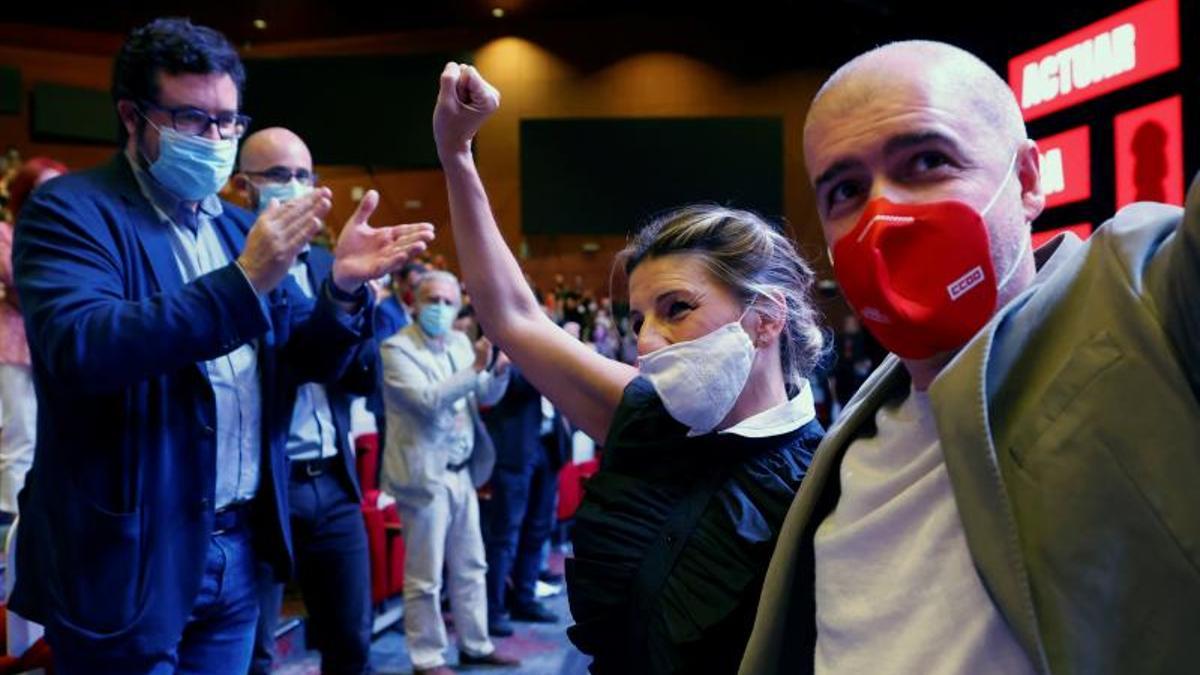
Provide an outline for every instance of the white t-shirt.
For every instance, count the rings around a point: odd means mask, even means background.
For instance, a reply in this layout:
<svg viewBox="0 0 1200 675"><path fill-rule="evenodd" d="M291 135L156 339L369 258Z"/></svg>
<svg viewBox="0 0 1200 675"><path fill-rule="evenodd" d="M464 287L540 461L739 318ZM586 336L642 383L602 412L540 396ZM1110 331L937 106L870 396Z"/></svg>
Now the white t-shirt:
<svg viewBox="0 0 1200 675"><path fill-rule="evenodd" d="M841 491L836 507L817 529L815 540L817 627L815 673L857 674L918 673L925 675L1034 673L1033 666L988 595L972 561L947 472L928 393L912 391L903 401L884 406L876 413L877 435L856 440L846 450L840 469Z"/></svg>

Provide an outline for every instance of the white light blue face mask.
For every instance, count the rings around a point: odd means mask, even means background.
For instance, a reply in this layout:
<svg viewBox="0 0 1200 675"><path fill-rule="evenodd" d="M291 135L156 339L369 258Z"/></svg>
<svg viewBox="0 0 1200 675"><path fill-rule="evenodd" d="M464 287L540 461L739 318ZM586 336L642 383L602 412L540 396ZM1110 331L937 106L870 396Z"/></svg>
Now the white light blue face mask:
<svg viewBox="0 0 1200 675"><path fill-rule="evenodd" d="M312 186L301 182L293 178L286 183L268 182L261 185L255 185L258 195L257 210L261 212L266 209L270 199L274 198L281 204L293 199L301 197L312 191Z"/></svg>
<svg viewBox="0 0 1200 675"><path fill-rule="evenodd" d="M159 132L159 157L149 165L149 173L170 192L184 201L198 201L216 194L225 184L232 172L237 154L237 139L212 140L204 137L184 134L173 129L154 126Z"/></svg>
<svg viewBox="0 0 1200 675"><path fill-rule="evenodd" d="M443 336L449 332L457 315L458 307L439 303L432 303L422 307L418 315L418 322L427 335L437 338Z"/></svg>
<svg viewBox="0 0 1200 675"><path fill-rule="evenodd" d="M747 307L741 317L697 339L670 344L638 359L639 374L651 383L671 416L689 428L692 435L701 435L713 430L730 412L748 381L756 352L755 345L740 323L751 308Z"/></svg>

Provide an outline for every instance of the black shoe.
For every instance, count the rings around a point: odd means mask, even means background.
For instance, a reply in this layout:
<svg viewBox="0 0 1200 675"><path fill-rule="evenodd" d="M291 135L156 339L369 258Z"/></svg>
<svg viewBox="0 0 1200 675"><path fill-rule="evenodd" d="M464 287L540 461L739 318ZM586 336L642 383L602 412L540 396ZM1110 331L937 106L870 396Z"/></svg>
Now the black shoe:
<svg viewBox="0 0 1200 675"><path fill-rule="evenodd" d="M459 667L479 666L486 667L514 667L520 665L520 660L499 654L494 651L490 654L478 657L470 655L460 650L459 657Z"/></svg>
<svg viewBox="0 0 1200 675"><path fill-rule="evenodd" d="M510 614L513 620L518 621L536 623L557 623L559 619L557 615L542 604L535 601L526 605L517 605L512 607Z"/></svg>
<svg viewBox="0 0 1200 675"><path fill-rule="evenodd" d="M498 617L493 619L489 618L488 629L489 636L504 638L511 637L514 633L514 629L511 623L507 617Z"/></svg>

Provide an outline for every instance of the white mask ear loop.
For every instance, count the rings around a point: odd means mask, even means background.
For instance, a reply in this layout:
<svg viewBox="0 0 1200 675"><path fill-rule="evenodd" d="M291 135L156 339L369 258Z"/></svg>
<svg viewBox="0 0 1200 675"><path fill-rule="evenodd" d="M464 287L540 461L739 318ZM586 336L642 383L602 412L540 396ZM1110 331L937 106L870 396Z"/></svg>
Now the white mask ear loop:
<svg viewBox="0 0 1200 675"><path fill-rule="evenodd" d="M754 297L739 318L737 322L740 326L742 321L754 307L757 301L761 297L769 297L759 291ZM760 347L756 338L750 336L743 326L743 333L745 331L755 349ZM769 298L774 302L775 298Z"/></svg>
<svg viewBox="0 0 1200 675"><path fill-rule="evenodd" d="M984 218L987 213L997 201L1014 172L1015 164L1020 151L1019 148L1013 154L1012 158L1004 179L980 214ZM1017 245L1021 247L1020 254L1014 259L1009 268L1005 273L997 286L998 290L1004 288L1019 268L1019 265L1025 256L1024 245L1020 238Z"/></svg>
<svg viewBox="0 0 1200 675"><path fill-rule="evenodd" d="M980 213L981 217L986 217L986 215L994 205L1003 191L1013 173L1019 151L1019 147L1013 154L1006 172L1004 179L990 199L987 204Z"/></svg>

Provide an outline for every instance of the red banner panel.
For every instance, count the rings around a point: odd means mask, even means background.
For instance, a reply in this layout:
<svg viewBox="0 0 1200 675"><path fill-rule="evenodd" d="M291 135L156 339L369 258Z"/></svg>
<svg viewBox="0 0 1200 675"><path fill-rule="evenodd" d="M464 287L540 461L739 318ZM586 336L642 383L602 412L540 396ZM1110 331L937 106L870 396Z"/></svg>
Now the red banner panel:
<svg viewBox="0 0 1200 675"><path fill-rule="evenodd" d="M1091 164L1089 128L1079 127L1037 141L1040 157L1040 169L1042 188L1045 195L1047 208L1087 199L1091 196Z"/></svg>
<svg viewBox="0 0 1200 675"><path fill-rule="evenodd" d="M1116 183L1117 208L1139 201L1151 201L1182 205L1184 198L1184 186L1182 124L1182 96L1175 96L1117 115L1114 120Z"/></svg>
<svg viewBox="0 0 1200 675"><path fill-rule="evenodd" d="M1175 69L1180 65L1180 37L1178 0L1147 0L1127 9L1011 59L1008 68L1008 81L1020 104L1025 120L1031 120Z"/></svg>

